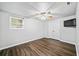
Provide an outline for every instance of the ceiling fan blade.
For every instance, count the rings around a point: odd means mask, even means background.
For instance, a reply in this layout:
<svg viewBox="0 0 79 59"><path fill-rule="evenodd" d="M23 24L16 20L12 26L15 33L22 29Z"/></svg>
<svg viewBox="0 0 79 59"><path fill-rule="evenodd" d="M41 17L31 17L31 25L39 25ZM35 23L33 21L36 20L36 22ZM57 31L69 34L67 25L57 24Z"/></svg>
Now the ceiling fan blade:
<svg viewBox="0 0 79 59"><path fill-rule="evenodd" d="M61 13L51 13L51 15L56 15L63 16L65 14Z"/></svg>
<svg viewBox="0 0 79 59"><path fill-rule="evenodd" d="M30 15L25 17L27 17L28 18L36 16L34 15Z"/></svg>

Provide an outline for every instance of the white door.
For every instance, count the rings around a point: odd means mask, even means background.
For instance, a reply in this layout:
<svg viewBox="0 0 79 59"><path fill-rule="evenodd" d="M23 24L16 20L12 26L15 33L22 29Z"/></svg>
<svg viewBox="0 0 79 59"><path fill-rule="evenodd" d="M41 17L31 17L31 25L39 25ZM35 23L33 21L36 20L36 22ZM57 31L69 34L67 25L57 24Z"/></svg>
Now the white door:
<svg viewBox="0 0 79 59"><path fill-rule="evenodd" d="M49 31L48 29L49 33L49 37L55 39L60 39L60 21L58 20L51 20L53 21L49 21Z"/></svg>

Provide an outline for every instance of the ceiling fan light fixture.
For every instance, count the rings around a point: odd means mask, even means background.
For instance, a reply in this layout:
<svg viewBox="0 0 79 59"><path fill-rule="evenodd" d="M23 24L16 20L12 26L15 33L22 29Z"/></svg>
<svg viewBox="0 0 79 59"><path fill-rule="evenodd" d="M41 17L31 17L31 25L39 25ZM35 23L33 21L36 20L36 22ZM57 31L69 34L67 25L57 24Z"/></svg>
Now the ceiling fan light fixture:
<svg viewBox="0 0 79 59"><path fill-rule="evenodd" d="M35 14L37 18L41 19L39 20L45 20L43 21L48 20L52 20L53 18L53 16L51 12L49 11L47 12L43 12L37 13Z"/></svg>
<svg viewBox="0 0 79 59"><path fill-rule="evenodd" d="M46 20L46 17L45 16L41 16L40 19L42 20Z"/></svg>
<svg viewBox="0 0 79 59"><path fill-rule="evenodd" d="M53 19L53 16L47 16L49 17L46 19L51 20Z"/></svg>

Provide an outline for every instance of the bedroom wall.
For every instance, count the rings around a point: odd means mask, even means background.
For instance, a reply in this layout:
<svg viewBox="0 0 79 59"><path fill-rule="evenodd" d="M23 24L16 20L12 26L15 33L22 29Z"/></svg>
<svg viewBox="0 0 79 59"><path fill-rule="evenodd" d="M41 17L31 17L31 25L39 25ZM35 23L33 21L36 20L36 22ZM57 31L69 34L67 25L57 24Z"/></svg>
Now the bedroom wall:
<svg viewBox="0 0 79 59"><path fill-rule="evenodd" d="M43 25L43 37L47 37L48 39L48 29L49 29L48 25L48 21L42 21Z"/></svg>
<svg viewBox="0 0 79 59"><path fill-rule="evenodd" d="M24 21L24 29L10 29L9 26L9 20L11 16L16 16L8 13L2 12L0 12L0 49L3 49L9 47L14 46L18 44L19 44L30 41L37 39L42 38L44 34L43 33L43 23L40 21L33 19L25 19L27 18L23 19Z"/></svg>
<svg viewBox="0 0 79 59"><path fill-rule="evenodd" d="M76 29L77 30L76 33L77 33L76 36L77 37L76 40L76 49L78 57L79 55L79 1L77 4L77 8L76 11L77 9L76 14L77 22L76 26L77 24Z"/></svg>
<svg viewBox="0 0 79 59"><path fill-rule="evenodd" d="M60 19L61 20L60 23L60 40L64 41L65 42L71 43L72 44L76 44L76 28L70 27L64 27L64 25L63 25L65 20L67 20L77 17L74 15L72 16L65 17Z"/></svg>

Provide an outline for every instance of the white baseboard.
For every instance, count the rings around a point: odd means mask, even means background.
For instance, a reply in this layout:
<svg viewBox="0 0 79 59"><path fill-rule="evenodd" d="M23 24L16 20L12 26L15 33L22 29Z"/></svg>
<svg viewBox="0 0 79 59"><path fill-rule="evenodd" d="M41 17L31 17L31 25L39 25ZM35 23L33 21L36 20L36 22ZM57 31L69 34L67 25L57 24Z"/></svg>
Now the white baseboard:
<svg viewBox="0 0 79 59"><path fill-rule="evenodd" d="M6 49L12 47L22 44L32 41L37 40L42 38L44 37L40 37L40 38L31 39L27 41L21 42L14 44L4 47L0 48L0 50Z"/></svg>
<svg viewBox="0 0 79 59"><path fill-rule="evenodd" d="M76 45L76 40L75 42L67 41L59 38L47 37L50 38L55 39L60 41L72 44Z"/></svg>
<svg viewBox="0 0 79 59"><path fill-rule="evenodd" d="M41 38L51 38L49 37L41 37L39 38L31 39L27 41L17 43L9 46L0 48L0 50L6 49L12 47L17 46L15 45L19 45L25 43L32 41L37 40ZM74 43L62 40L58 40L60 41L72 44L76 45L76 43ZM52 39L54 39L53 37Z"/></svg>
<svg viewBox="0 0 79 59"><path fill-rule="evenodd" d="M75 45L77 44L75 42L63 41L65 40L60 40L60 41L64 42Z"/></svg>

